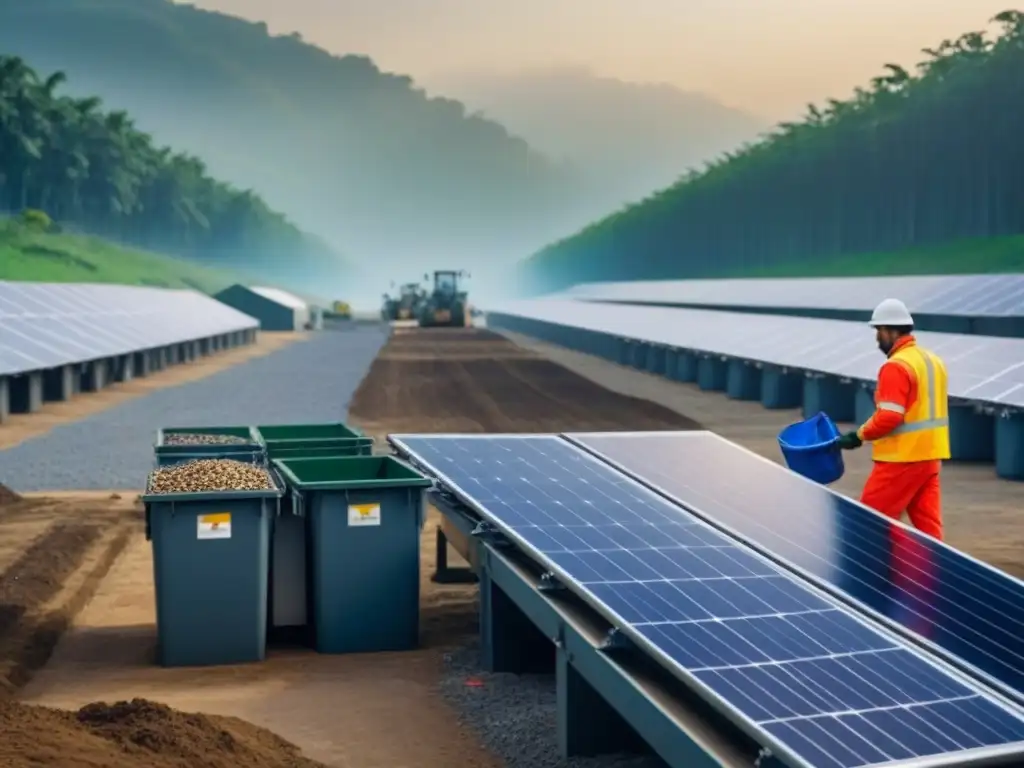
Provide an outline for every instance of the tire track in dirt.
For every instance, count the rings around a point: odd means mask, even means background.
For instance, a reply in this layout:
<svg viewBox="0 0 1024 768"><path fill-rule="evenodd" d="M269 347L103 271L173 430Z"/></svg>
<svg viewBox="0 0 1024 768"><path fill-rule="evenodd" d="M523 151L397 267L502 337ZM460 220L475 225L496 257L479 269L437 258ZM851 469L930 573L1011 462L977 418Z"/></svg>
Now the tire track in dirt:
<svg viewBox="0 0 1024 768"><path fill-rule="evenodd" d="M39 531L34 537L27 536L19 555L8 563L0 576L0 697L15 692L49 659L58 642L78 613L92 597L103 578L125 546L133 530L138 530L137 513L124 501L109 500L88 503L42 498L23 499L15 495L5 499L0 510L0 525L17 526L30 518L39 522L26 530Z"/></svg>
<svg viewBox="0 0 1024 768"><path fill-rule="evenodd" d="M36 621L29 624L21 638L15 638L9 646L10 652L5 654L6 662L0 665L0 694L5 690L13 692L25 685L36 670L40 669L48 662L60 640L69 628L78 614L92 598L102 581L126 547L133 533L141 534L141 530L133 531L133 526L123 525L113 535L97 561L85 576L78 588L58 607L39 614Z"/></svg>
<svg viewBox="0 0 1024 768"><path fill-rule="evenodd" d="M58 523L51 526L44 534L33 541L18 559L5 571L0 579L0 645L8 638L26 615L44 605L58 593L64 582L77 568L88 550L98 538L100 533L98 527L88 524Z"/></svg>

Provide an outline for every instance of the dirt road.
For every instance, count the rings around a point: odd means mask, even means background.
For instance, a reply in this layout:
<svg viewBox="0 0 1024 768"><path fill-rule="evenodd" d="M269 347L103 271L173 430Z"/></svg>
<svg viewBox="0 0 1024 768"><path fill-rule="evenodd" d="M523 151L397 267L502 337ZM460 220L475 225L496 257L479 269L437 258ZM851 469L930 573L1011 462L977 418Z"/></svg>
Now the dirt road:
<svg viewBox="0 0 1024 768"><path fill-rule="evenodd" d="M490 330L472 329L399 329L379 355L350 406L350 419L377 437L392 432L542 432L568 430L661 429L699 429L697 422L663 406L611 391L537 353L522 349Z"/></svg>

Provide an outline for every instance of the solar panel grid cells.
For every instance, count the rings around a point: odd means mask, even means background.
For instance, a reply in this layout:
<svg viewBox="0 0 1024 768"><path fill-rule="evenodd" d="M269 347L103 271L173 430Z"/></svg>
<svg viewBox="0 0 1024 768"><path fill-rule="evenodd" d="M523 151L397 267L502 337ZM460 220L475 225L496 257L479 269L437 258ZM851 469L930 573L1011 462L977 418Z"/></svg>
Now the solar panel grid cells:
<svg viewBox="0 0 1024 768"><path fill-rule="evenodd" d="M992 678L1012 694L1024 690L1024 584L913 531L906 530L819 485L807 481L711 433L622 433L568 436L617 465L638 475L676 500L734 531L736 535L912 632ZM737 473L745 478L742 484L735 483Z"/></svg>
<svg viewBox="0 0 1024 768"><path fill-rule="evenodd" d="M884 298L900 298L912 312L926 314L972 316L1024 316L1024 275L977 275L849 278L745 279L617 282L586 284L574 287L571 294L599 300L648 302L745 307L770 307L804 309L836 309L869 311Z"/></svg>
<svg viewBox="0 0 1024 768"><path fill-rule="evenodd" d="M817 595L766 560L738 546L704 524L558 438L440 438L400 436L396 439L457 491L541 555L623 626L631 628L656 652L714 692L735 715L776 740L792 754L791 761L826 768L854 768L1024 741L1024 721L920 656Z"/></svg>

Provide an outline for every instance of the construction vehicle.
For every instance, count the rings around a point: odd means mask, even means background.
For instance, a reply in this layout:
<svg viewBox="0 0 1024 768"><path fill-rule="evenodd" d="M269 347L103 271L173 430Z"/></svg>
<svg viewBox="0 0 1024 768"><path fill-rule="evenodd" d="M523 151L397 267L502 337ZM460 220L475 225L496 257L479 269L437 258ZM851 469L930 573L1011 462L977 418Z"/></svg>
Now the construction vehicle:
<svg viewBox="0 0 1024 768"><path fill-rule="evenodd" d="M468 292L462 289L460 279L470 276L463 271L442 270L434 272L434 286L432 292L423 305L419 315L419 326L424 327L468 327L471 323L471 309L468 302ZM424 275L424 281L429 280L429 275Z"/></svg>
<svg viewBox="0 0 1024 768"><path fill-rule="evenodd" d="M351 319L351 307L348 302L338 301L333 301L330 313L324 313L332 319Z"/></svg>
<svg viewBox="0 0 1024 768"><path fill-rule="evenodd" d="M386 321L409 320L416 319L423 303L426 298L426 294L419 283L405 283L400 288L398 297L392 298L387 294L383 295L382 318Z"/></svg>

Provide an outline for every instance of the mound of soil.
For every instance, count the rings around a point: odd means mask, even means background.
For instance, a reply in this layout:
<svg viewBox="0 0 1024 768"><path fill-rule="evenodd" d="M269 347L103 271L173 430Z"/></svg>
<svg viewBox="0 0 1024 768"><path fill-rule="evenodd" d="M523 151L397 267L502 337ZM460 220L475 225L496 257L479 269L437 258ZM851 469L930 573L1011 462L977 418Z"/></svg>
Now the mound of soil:
<svg viewBox="0 0 1024 768"><path fill-rule="evenodd" d="M0 485L0 507L13 505L23 500L21 496L1 483Z"/></svg>
<svg viewBox="0 0 1024 768"><path fill-rule="evenodd" d="M326 768L322 764L302 757L297 747L268 731L236 718L184 713L144 699L113 703L92 703L74 712L9 702L0 703L0 764L6 768L28 768L42 765L65 768Z"/></svg>

